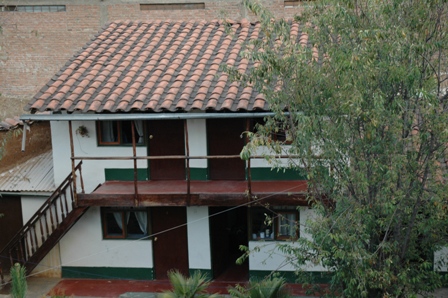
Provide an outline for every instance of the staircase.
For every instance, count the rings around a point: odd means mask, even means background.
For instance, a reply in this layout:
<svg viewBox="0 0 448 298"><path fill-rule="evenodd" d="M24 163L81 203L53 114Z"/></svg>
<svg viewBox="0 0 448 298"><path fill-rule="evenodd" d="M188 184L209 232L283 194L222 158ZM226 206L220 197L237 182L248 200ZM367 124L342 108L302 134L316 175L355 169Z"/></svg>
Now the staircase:
<svg viewBox="0 0 448 298"><path fill-rule="evenodd" d="M0 253L3 258L9 258L11 265L19 263L25 266L28 275L39 263L88 209L88 207L76 207L76 187L77 177L79 178L82 190L84 193L81 172L81 167L82 161L74 169L74 176L72 172L61 184L40 208L5 247Z"/></svg>

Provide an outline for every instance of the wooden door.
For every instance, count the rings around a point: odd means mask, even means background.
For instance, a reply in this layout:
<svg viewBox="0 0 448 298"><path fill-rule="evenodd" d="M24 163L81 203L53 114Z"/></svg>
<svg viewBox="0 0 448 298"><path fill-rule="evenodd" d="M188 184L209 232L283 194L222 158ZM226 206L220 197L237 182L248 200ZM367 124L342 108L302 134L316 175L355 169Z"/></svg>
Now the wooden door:
<svg viewBox="0 0 448 298"><path fill-rule="evenodd" d="M148 122L149 142L149 156L180 155L185 155L184 129L183 120L156 120ZM150 174L149 175L151 180L185 180L185 159L162 159L160 160L150 160L149 165Z"/></svg>
<svg viewBox="0 0 448 298"><path fill-rule="evenodd" d="M177 270L187 276L188 276L188 257L186 215L186 207L156 207L152 209L152 231L155 235L153 238L154 264L155 274L155 279L167 279L167 272L171 270Z"/></svg>
<svg viewBox="0 0 448 298"><path fill-rule="evenodd" d="M22 219L22 215L21 200L20 196L9 196L3 195L0 199L0 214L3 214L3 217L0 217L0 252L21 228L23 224ZM0 256L0 260L2 264L3 272L9 272L11 265L9 259L9 255L4 256Z"/></svg>
<svg viewBox="0 0 448 298"><path fill-rule="evenodd" d="M245 130L246 119L207 119L207 138L209 155L239 155L244 145L244 137L240 136ZM208 159L210 180L245 180L245 162L239 158L235 158L233 159Z"/></svg>

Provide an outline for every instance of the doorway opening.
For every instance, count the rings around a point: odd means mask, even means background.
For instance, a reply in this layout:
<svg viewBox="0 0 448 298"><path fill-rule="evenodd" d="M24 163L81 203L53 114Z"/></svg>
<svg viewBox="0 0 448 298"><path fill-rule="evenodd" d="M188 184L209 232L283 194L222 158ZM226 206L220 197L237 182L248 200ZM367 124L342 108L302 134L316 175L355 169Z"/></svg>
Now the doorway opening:
<svg viewBox="0 0 448 298"><path fill-rule="evenodd" d="M241 245L248 246L248 222L247 207L210 207L210 230L212 269L213 279L221 281L247 281L249 276L249 265L247 260L241 265L236 264L236 260L243 254L239 249Z"/></svg>
<svg viewBox="0 0 448 298"><path fill-rule="evenodd" d="M11 196L3 195L0 199L0 214L4 215L0 218L0 251L2 251L8 243L22 227L23 223L22 220L22 216L21 197L15 196ZM0 261L4 274L8 274L11 266L9 254L0 256Z"/></svg>

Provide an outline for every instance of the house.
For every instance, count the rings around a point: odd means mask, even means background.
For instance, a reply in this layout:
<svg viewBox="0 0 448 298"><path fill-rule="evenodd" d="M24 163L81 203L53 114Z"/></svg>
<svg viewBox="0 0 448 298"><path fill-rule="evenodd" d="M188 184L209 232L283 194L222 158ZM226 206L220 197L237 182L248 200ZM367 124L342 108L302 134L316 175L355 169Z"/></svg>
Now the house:
<svg viewBox="0 0 448 298"><path fill-rule="evenodd" d="M22 120L50 121L55 185L59 185L34 221L21 231L22 239L7 247L12 259L24 262L30 271L55 244L59 243L62 277L165 279L168 270L176 269L186 274L196 270L205 272L215 279L246 280L251 276L262 276L274 270L289 274L295 269L273 249L276 243L307 236L304 231L295 229L297 223L303 224L311 213L306 200L307 185L302 172L293 170L273 171L261 154L246 161L241 160L239 154L245 143L244 132L256 129L256 124L272 114L263 96L250 87L230 80L227 74L221 71L220 66L225 63L245 73L252 65L240 56L244 43L260 37L259 24L244 20L240 22L195 21L111 22L85 46L39 91L25 108L31 114L21 115ZM241 265L234 265L241 245L260 249ZM306 38L297 24L290 33L302 43ZM311 266L308 270L323 271L320 266ZM273 136L273 141L283 136Z"/></svg>

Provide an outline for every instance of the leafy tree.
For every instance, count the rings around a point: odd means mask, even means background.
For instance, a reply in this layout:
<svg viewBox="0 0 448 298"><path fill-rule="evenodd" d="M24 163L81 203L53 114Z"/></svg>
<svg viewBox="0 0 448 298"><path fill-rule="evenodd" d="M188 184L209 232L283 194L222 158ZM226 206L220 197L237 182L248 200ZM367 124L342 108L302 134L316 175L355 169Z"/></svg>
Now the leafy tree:
<svg viewBox="0 0 448 298"><path fill-rule="evenodd" d="M294 22L273 19L272 15L256 2L245 0L245 5L259 17L262 29L262 38L252 44L243 55L257 65L249 75L242 75L236 70L228 70L234 78L251 85L264 94L276 116L270 118L254 133L249 133L250 141L241 154L244 159L261 146L290 155L290 167L306 168L309 185L309 199L317 216L305 227L313 239L299 238L300 248L283 245L279 248L294 256L298 268L309 262L320 263L332 272L331 293L347 297L411 297L418 293L430 292L442 285L442 277L435 270L442 264L433 262L434 252L448 245L448 236L446 167L448 136L448 114L447 73L448 31L447 2L442 0L411 1L407 0L349 0L313 2ZM271 140L271 134L286 131L290 147ZM294 32L303 32L302 39L294 38Z"/></svg>

